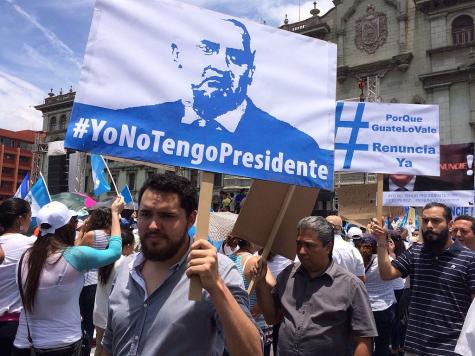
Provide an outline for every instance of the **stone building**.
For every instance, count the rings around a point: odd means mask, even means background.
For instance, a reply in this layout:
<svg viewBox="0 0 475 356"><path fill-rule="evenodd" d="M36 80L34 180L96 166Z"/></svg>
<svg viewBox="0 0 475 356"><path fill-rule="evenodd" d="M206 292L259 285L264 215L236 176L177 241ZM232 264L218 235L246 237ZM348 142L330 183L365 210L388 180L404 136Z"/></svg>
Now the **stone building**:
<svg viewBox="0 0 475 356"><path fill-rule="evenodd" d="M347 1L335 0L335 7L323 17L318 17L318 9L311 9L311 18L292 24L286 23L280 28L336 43L338 47L337 92L337 99L341 100L358 98L360 93L358 83L361 79L376 78L370 85L378 85L364 90L376 90L379 94L378 101L398 103L419 103L438 104L440 108L441 144L472 142L474 138L475 112L475 48L474 34L475 2L466 0L355 0Z"/></svg>
<svg viewBox="0 0 475 356"><path fill-rule="evenodd" d="M475 46L474 35L475 1L461 0L334 0L335 7L321 18L315 2L308 19L290 24L286 19L280 28L338 44L337 63L337 100L360 100L361 90L365 99L396 103L423 103L440 105L440 134L441 144L473 142L475 137ZM335 176L335 185L374 182L374 176L357 173L342 173ZM329 205L324 200L320 205Z"/></svg>

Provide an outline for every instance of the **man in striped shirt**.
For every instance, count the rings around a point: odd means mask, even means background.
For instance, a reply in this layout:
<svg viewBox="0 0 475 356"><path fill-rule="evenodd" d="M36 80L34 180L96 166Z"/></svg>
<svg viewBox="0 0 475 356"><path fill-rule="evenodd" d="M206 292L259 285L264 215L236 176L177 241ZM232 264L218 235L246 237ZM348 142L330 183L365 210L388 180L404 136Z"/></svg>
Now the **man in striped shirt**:
<svg viewBox="0 0 475 356"><path fill-rule="evenodd" d="M372 231L378 239L378 261L381 278L387 280L410 276L412 292L409 309L409 316L405 347L406 355L457 355L454 350L466 315L472 300L475 296L475 253L462 245L459 241L453 241L449 236L452 216L449 208L443 204L437 203L429 203L423 208L421 225L424 244L414 246L396 259L391 262L388 255L386 243L386 232L384 227L372 222Z"/></svg>

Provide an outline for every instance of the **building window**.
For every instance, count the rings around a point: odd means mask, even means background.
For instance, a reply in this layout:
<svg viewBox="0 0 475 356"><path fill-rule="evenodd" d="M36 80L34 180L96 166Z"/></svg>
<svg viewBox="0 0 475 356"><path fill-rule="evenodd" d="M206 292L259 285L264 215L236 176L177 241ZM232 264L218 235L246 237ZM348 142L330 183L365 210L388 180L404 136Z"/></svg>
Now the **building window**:
<svg viewBox="0 0 475 356"><path fill-rule="evenodd" d="M64 130L66 129L66 125L67 121L66 115L63 114L60 118L60 130Z"/></svg>
<svg viewBox="0 0 475 356"><path fill-rule="evenodd" d="M454 45L460 45L474 41L474 26L473 19L467 15L463 15L458 17L453 21L452 26L452 33L453 41Z"/></svg>
<svg viewBox="0 0 475 356"><path fill-rule="evenodd" d="M111 186L111 188L112 188L114 183L116 184L117 184L119 177L119 172L115 171L111 171L112 180L111 181L111 177L109 175L108 178L109 182ZM113 183L114 182L113 184L112 181L113 179Z"/></svg>
<svg viewBox="0 0 475 356"><path fill-rule="evenodd" d="M128 176L128 186L131 191L133 191L135 190L135 186L136 174L134 173L129 173Z"/></svg>
<svg viewBox="0 0 475 356"><path fill-rule="evenodd" d="M51 117L49 124L49 131L56 131L57 127L57 121L55 116Z"/></svg>

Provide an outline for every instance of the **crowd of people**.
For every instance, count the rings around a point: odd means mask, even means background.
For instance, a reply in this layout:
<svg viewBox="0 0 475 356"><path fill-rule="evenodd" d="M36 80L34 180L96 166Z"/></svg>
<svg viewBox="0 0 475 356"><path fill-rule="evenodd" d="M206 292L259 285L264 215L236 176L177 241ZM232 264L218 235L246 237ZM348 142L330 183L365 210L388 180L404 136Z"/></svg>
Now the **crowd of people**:
<svg viewBox="0 0 475 356"><path fill-rule="evenodd" d="M189 234L197 216L197 192L187 179L171 174L160 174L148 178L138 195L139 208L134 222L120 217L125 203L119 196L109 208L93 209L84 221L60 202L52 202L41 208L34 218L37 227L35 235L27 236L33 215L30 205L22 199L13 198L2 201L0 208L0 355L90 355L92 343L96 344L95 355L255 355L386 355L475 355L475 218L463 215L453 219L450 208L440 203L428 203L421 212L420 240L409 239L406 227L391 230L381 221L374 219L364 228L354 226L346 230L340 216L314 216L302 217L289 241L295 241L297 255L294 261L272 253L265 261L260 255L261 247L235 236L228 235L219 251L208 241L194 238ZM189 300L188 295L191 276L199 277L203 288L201 301ZM223 200L223 210L230 211L232 199L227 195ZM255 283L255 291L247 292L252 279Z"/></svg>

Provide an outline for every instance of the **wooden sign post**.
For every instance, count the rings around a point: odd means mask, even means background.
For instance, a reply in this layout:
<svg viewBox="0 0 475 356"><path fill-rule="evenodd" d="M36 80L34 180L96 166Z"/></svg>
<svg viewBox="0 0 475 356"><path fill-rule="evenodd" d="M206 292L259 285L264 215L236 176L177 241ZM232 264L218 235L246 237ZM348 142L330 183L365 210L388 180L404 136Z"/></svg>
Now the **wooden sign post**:
<svg viewBox="0 0 475 356"><path fill-rule="evenodd" d="M210 214L210 209L212 200L214 179L214 173L202 171L202 177L199 196L198 211L196 222L196 232L195 239L207 239L208 235ZM200 279L198 276L192 276L190 279L189 300L200 301L202 298L202 287Z"/></svg>
<svg viewBox="0 0 475 356"><path fill-rule="evenodd" d="M376 217L378 224L382 222L383 208L383 174L378 172L377 177L377 184L376 205Z"/></svg>
<svg viewBox="0 0 475 356"><path fill-rule="evenodd" d="M273 226L263 251L261 258L267 260L268 257L278 232L288 208L291 200L295 191L295 185L289 185L287 192L280 210L278 215ZM253 278L250 282L248 289L248 294L251 294L255 286L255 281Z"/></svg>

